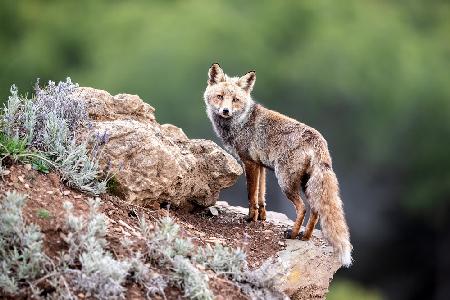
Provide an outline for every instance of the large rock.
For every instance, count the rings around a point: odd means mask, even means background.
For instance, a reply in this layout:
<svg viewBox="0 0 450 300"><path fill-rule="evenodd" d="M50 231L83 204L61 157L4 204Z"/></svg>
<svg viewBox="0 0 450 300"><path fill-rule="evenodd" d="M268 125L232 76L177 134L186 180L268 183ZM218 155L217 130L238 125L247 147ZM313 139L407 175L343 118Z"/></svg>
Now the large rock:
<svg viewBox="0 0 450 300"><path fill-rule="evenodd" d="M285 275L280 278L280 290L282 291L292 299L296 300L319 299L325 299L328 292L329 285L335 273L341 266L338 256L333 252L333 248L329 245L323 237L321 231L315 229L311 238L309 241L292 240L285 240L286 248L277 253L273 265L273 269L283 270ZM285 215L280 213L267 211L267 221L283 228L292 228L293 222ZM244 217L247 213L248 209L237 206L231 206L226 202L219 200L215 206L233 213L240 214Z"/></svg>
<svg viewBox="0 0 450 300"><path fill-rule="evenodd" d="M162 203L170 203L175 206L180 207L195 203L202 206L209 206L214 204L218 198L220 190L234 184L238 177L242 173L242 169L236 160L212 141L197 139L189 140L181 129L169 124L161 125L156 122L153 108L135 95L121 94L113 96L105 91L89 88L79 88L78 92L80 97L85 100L90 118L93 120L92 129L107 142L103 148L100 163L102 169L106 169L111 166L119 186L120 192L126 201L147 207L155 207Z"/></svg>

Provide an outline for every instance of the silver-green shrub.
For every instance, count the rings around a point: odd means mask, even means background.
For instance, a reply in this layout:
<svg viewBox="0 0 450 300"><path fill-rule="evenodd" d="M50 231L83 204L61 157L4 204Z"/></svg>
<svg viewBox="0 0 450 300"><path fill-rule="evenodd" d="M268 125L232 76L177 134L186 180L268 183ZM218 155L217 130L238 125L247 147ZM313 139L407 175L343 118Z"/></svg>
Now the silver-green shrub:
<svg viewBox="0 0 450 300"><path fill-rule="evenodd" d="M81 270L73 269L68 271L64 270L62 272L68 275L68 277L75 290L80 290L93 296L98 299L123 299L125 289L122 284L123 284L130 268L130 263L127 261L120 261L113 258L110 253L105 251L104 247L106 243L105 237L106 233L106 228L105 215L98 213L99 201L91 199L89 202L89 214L86 219L81 216L76 216L73 212L73 205L69 202L65 202L64 206L66 210L66 221L68 232L64 239L69 246L68 254L62 256L66 267L77 263L81 263Z"/></svg>
<svg viewBox="0 0 450 300"><path fill-rule="evenodd" d="M144 256L147 260L159 266L167 269L173 273L169 279L172 283L184 290L186 297L190 299L213 299L213 295L209 288L208 281L208 277L201 271L195 267L191 259L195 254L195 248L190 239L180 237L180 227L169 217L164 217L157 222L154 230L151 230L144 218L140 218L140 226L141 232L145 239L147 251Z"/></svg>
<svg viewBox="0 0 450 300"><path fill-rule="evenodd" d="M274 260L266 260L260 267L253 270L247 269L241 275L240 279L237 283L243 293L247 295L252 299L265 300L288 300L288 297L278 289L279 281L287 272L287 268L281 263L274 263Z"/></svg>
<svg viewBox="0 0 450 300"><path fill-rule="evenodd" d="M154 231L148 229L148 225L142 217L140 223L141 231L145 238L147 249L147 257L153 261L160 265L170 264L176 255L180 255L185 257L193 254L194 248L193 244L189 239L181 238L180 235L180 226L174 222L172 218L168 217L163 217L156 225L156 227Z"/></svg>
<svg viewBox="0 0 450 300"><path fill-rule="evenodd" d="M44 275L49 270L49 258L43 253L43 237L38 227L34 224L26 225L22 215L22 209L25 203L26 198L14 192L8 193L0 203L0 288L10 293L16 293L20 287L20 282L30 285L32 281Z"/></svg>
<svg viewBox="0 0 450 300"><path fill-rule="evenodd" d="M83 100L78 98L76 91L78 85L71 82L70 77L64 82L57 83L50 81L44 89L36 83L35 96L31 99L19 95L16 87L12 85L11 94L3 110L3 114L0 118L0 134L11 140L23 141L27 146L29 152L36 152L32 154L21 154L22 156L46 162L60 173L64 181L70 186L91 194L105 193L108 175L105 180L99 181L98 179L101 174L99 170L98 161L100 153L98 149L100 142L99 137L90 137L90 140L80 140L76 133L77 129L89 127L89 120L86 108ZM92 143L95 150L89 150L88 143ZM9 155L2 152L2 145L0 145L0 155Z"/></svg>
<svg viewBox="0 0 450 300"><path fill-rule="evenodd" d="M65 242L69 245L68 253L69 263L73 264L75 261L81 254L94 246L103 249L106 244L105 234L106 236L106 228L105 215L98 213L99 200L89 199L89 212L87 220L81 216L76 216L73 211L73 203L66 201L63 205L66 212L66 224L68 231L67 235L64 238Z"/></svg>
<svg viewBox="0 0 450 300"><path fill-rule="evenodd" d="M132 279L139 285L145 289L147 298L151 299L157 295L158 295L166 299L165 295L164 290L167 286L168 281L163 275L159 274L151 269L150 265L145 263L143 258L140 252L137 252L129 261L131 267L129 272L132 274Z"/></svg>
<svg viewBox="0 0 450 300"><path fill-rule="evenodd" d="M89 212L87 217L79 216L74 213L73 205L69 202L65 202L67 234L63 237L69 248L53 261L45 255L42 248L42 234L35 225L25 225L21 212L26 198L15 193L9 193L0 204L0 289L11 295L16 295L23 288L29 286L34 298L40 298L41 293L37 283L45 281L54 287L54 291L45 297L49 299L76 299L77 293L82 292L87 296L98 299L123 299L125 290L124 283L128 280L134 281L146 291L146 297L150 299L158 295L165 299L164 289L170 284L177 286L183 290L186 298L204 300L215 298L209 287L209 278L205 270L213 276L223 276L231 280L246 294L252 299L287 299L285 295L277 290L277 281L286 271L275 267L279 265L267 262L257 269L251 270L247 266L245 253L239 249L234 249L217 244L213 247L207 246L203 248L194 246L189 238L183 236L178 225L169 217L163 218L157 222L154 229L141 217L140 222L141 232L146 245L143 253L130 251L131 257L124 260L115 259L105 248L107 243L105 237L107 228L105 215L98 212L100 201L91 199L89 203ZM125 248L129 247L131 242L126 240L122 243Z"/></svg>
<svg viewBox="0 0 450 300"><path fill-rule="evenodd" d="M197 262L201 263L218 274L224 274L231 277L232 279L237 281L242 280L244 271L248 269L245 252L240 249L233 249L222 245L217 243L213 248L208 244L205 248L199 249L196 258Z"/></svg>
<svg viewBox="0 0 450 300"><path fill-rule="evenodd" d="M207 275L199 270L192 264L191 260L187 258L180 255L176 255L173 260L174 279L172 279L178 286L184 290L185 294L189 299L204 300L211 300L215 297L212 292L209 288Z"/></svg>

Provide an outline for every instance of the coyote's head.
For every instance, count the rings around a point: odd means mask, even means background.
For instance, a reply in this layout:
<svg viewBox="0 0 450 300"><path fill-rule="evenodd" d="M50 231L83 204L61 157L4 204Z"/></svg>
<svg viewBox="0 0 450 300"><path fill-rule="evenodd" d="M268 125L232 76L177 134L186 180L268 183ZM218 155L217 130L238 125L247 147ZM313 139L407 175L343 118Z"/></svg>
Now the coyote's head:
<svg viewBox="0 0 450 300"><path fill-rule="evenodd" d="M208 85L204 94L204 98L207 108L207 112L210 118L215 114L223 118L228 119L232 118L234 119L243 120L247 114L253 102L250 95L251 92L256 79L255 71L251 71L240 77L230 77L226 75L217 63L214 63L210 68L208 74Z"/></svg>

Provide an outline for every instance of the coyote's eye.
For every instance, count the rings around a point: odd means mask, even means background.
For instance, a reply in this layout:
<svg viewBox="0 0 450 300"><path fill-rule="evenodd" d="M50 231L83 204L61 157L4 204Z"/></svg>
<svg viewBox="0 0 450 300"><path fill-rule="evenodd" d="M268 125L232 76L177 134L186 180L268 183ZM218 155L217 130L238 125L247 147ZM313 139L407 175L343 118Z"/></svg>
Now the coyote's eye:
<svg viewBox="0 0 450 300"><path fill-rule="evenodd" d="M221 95L217 95L217 97L219 100L223 100L223 96Z"/></svg>
<svg viewBox="0 0 450 300"><path fill-rule="evenodd" d="M240 100L237 98L233 98L232 102L238 102Z"/></svg>

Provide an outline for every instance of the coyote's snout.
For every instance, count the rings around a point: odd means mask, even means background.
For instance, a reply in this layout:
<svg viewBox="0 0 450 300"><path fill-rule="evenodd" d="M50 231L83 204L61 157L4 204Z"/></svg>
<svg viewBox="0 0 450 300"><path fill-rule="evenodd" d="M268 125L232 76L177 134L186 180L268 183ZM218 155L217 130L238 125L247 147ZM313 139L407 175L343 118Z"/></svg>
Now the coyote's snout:
<svg viewBox="0 0 450 300"><path fill-rule="evenodd" d="M208 73L208 85L204 94L207 114L213 125L215 131L229 151L238 156L244 165L247 182L250 221L265 220L266 216L265 203L265 168L270 169L274 171L280 186L287 198L293 202L297 215L290 237L297 238L307 210L300 196L299 188L302 188L311 207L311 214L302 238L308 241L319 218L321 222L322 231L339 255L343 265L350 266L352 261L349 231L345 219L336 176L333 170L327 143L320 133L311 127L276 112L265 108L252 100L251 94L256 78L255 72L251 71L241 77L230 77L225 74L218 64L213 64Z"/></svg>

